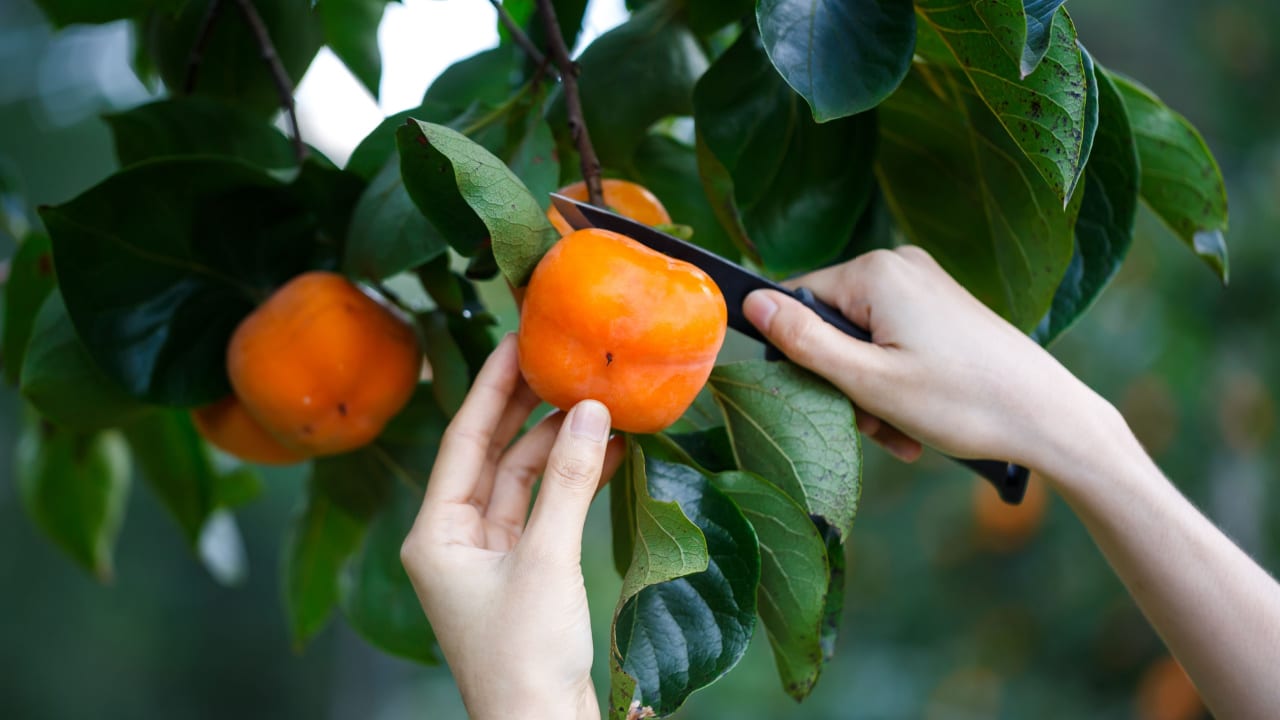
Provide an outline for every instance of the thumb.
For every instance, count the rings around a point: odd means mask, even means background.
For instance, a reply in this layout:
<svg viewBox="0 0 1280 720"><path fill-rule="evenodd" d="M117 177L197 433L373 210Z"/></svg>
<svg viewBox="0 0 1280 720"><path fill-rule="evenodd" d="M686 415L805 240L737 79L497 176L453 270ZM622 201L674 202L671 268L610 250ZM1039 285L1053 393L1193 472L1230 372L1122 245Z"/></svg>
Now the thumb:
<svg viewBox="0 0 1280 720"><path fill-rule="evenodd" d="M611 421L609 410L596 400L584 400L571 409L550 452L539 492L524 534L524 542L544 555L557 558L579 559L585 518L602 476Z"/></svg>
<svg viewBox="0 0 1280 720"><path fill-rule="evenodd" d="M744 299L743 314L776 347L794 362L828 379L847 392L864 385L859 379L879 366L883 350L878 346L849 337L835 327L822 320L818 315L794 298L774 290L755 290Z"/></svg>

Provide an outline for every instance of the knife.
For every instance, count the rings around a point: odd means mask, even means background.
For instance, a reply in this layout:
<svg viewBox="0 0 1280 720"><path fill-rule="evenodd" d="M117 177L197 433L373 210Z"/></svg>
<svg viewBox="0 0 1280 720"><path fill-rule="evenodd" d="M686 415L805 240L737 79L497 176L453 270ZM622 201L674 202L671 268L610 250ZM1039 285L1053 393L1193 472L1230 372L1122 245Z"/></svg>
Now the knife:
<svg viewBox="0 0 1280 720"><path fill-rule="evenodd" d="M609 211L556 193L551 193L552 202L573 229L598 228L620 233L664 255L690 263L707 273L719 287L726 301L729 327L764 344L767 358L779 360L783 357L742 314L743 301L749 293L759 289L769 289L792 296L816 313L821 319L857 340L871 342L871 333L847 319L840 311L816 298L807 288L793 289L786 288L709 251L643 224ZM1025 493L1029 476L1029 469L1012 463L995 460L971 460L950 458L974 471L993 484L1002 500L1009 504L1019 504Z"/></svg>

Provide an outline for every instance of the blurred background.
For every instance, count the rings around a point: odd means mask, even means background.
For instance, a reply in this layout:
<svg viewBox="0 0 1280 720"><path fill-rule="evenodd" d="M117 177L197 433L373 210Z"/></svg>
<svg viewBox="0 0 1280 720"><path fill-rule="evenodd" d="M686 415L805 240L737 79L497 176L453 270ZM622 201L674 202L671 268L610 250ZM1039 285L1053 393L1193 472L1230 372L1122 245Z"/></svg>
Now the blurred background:
<svg viewBox="0 0 1280 720"><path fill-rule="evenodd" d="M933 455L908 468L872 447L867 450L862 503L849 549L849 574L841 646L809 701L797 706L781 691L763 632L735 671L689 701L682 718L1192 718L1205 716L1160 644L1067 507L1038 484L1019 511L997 505L993 492ZM1231 285L1226 288L1145 210L1127 264L1093 310L1053 348L1063 362L1117 406L1173 481L1266 569L1280 572L1280 470L1275 403L1280 383L1280 256L1274 248L1280 227L1280 7L1268 0L1072 0L1068 5L1086 45L1103 65L1140 79L1200 128L1224 169L1231 201ZM41 536L22 510L10 469L21 409L15 390L0 388L0 715L13 718L266 717L451 719L465 717L447 669L421 667L380 655L337 621L300 654L291 649L276 578L284 529L301 496L302 473L272 472L263 498L238 514L251 572L240 587L221 587L201 568L158 503L146 492L132 492L112 586L100 586ZM115 159L101 114L137 105L153 95L130 70L131 34L126 24L51 30L30 0L0 0L0 196L17 211L68 199L111 173ZM497 43L493 9L483 0L406 0L389 6L380 33L385 68L379 105L325 49L297 89L304 135L338 163L384 115L415 106L429 81L455 59ZM619 587L607 543L590 543L585 560L598 648L597 685L605 694L607 630ZM592 0L585 41L624 19L622 0ZM607 503L599 502L587 532L607 538Z"/></svg>

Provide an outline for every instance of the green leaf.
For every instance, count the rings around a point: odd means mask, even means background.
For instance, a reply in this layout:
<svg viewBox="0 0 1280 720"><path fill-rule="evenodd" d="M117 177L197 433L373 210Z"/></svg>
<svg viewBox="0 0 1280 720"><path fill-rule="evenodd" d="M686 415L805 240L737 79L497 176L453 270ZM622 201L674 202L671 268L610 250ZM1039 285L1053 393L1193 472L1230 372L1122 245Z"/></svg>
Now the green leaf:
<svg viewBox="0 0 1280 720"><path fill-rule="evenodd" d="M11 384L17 384L38 312L56 286L56 281L50 240L45 234L28 234L10 260L8 279L4 284L3 333L0 337L0 363L3 367L5 380Z"/></svg>
<svg viewBox="0 0 1280 720"><path fill-rule="evenodd" d="M495 256L503 273L512 285L518 287L525 284L535 265L558 238L537 200L502 161L480 145L448 127L414 120L396 133L401 156L401 171L410 197L453 246L465 255L473 254L485 237L491 238Z"/></svg>
<svg viewBox="0 0 1280 720"><path fill-rule="evenodd" d="M119 435L113 432L85 433L59 428L31 417L19 438L15 453L17 481L26 510L36 524L65 552L102 582L111 582L113 575L113 557L116 540L123 521L129 485L130 469L128 450Z"/></svg>
<svg viewBox="0 0 1280 720"><path fill-rule="evenodd" d="M846 570L846 564L844 544L835 529L823 522L816 522L820 533L824 539L828 564L828 589L826 595L820 637L824 660L828 661L834 657L839 628L844 608L844 589Z"/></svg>
<svg viewBox="0 0 1280 720"><path fill-rule="evenodd" d="M70 316L93 359L132 395L158 404L194 406L220 399L230 391L223 364L227 343L237 323L277 285L303 271L328 263L325 249L317 244L316 218L289 188L256 169L235 160L204 157L151 161L121 171L67 203L41 210L53 242L55 262Z"/></svg>
<svg viewBox="0 0 1280 720"><path fill-rule="evenodd" d="M379 95L381 72L381 56L378 43L378 29L388 0L321 0L317 6L325 42L329 47L376 99Z"/></svg>
<svg viewBox="0 0 1280 720"><path fill-rule="evenodd" d="M1093 303L1119 269L1132 242L1139 192L1140 168L1133 134L1124 101L1114 83L1106 72L1098 72L1100 121L1085 175L1083 197L1075 229L1075 246L1072 259L1055 294L1051 308L1032 335L1041 344L1047 345L1068 329Z"/></svg>
<svg viewBox="0 0 1280 720"><path fill-rule="evenodd" d="M139 16L154 8L169 11L178 10L186 0L35 0L36 4L44 11L51 24L58 28L74 24L103 24L115 21Z"/></svg>
<svg viewBox="0 0 1280 720"><path fill-rule="evenodd" d="M247 505L260 497L265 488L262 477L253 467L241 466L229 472L224 473L218 476L215 483L213 501L215 507L229 509L234 509Z"/></svg>
<svg viewBox="0 0 1280 720"><path fill-rule="evenodd" d="M687 3L686 10L690 28L700 36L710 35L730 23L739 20L744 20L755 8L755 0L699 0Z"/></svg>
<svg viewBox="0 0 1280 720"><path fill-rule="evenodd" d="M918 12L949 52L940 51L933 43L921 43L920 54L932 63L959 64L981 98L1056 195L1059 206L1066 206L1086 159L1082 152L1084 146L1087 81L1074 26L1065 11L1054 16L1050 46L1043 63L1023 79L1021 71L1022 52L1013 52L1008 37L1026 36L1026 20L1020 0L990 0L986 4L954 3L947 0L919 0Z"/></svg>
<svg viewBox="0 0 1280 720"><path fill-rule="evenodd" d="M707 67L707 61L694 36L679 18L679 6L673 3L656 3L637 12L626 22L596 39L578 58L581 73L579 87L586 124L599 159L607 167L624 169L628 167L653 123L667 116L692 114L694 85ZM554 122L564 117L562 101L559 112L552 117Z"/></svg>
<svg viewBox="0 0 1280 720"><path fill-rule="evenodd" d="M737 507L695 468L660 458L661 448L649 443L643 451L634 441L631 484L634 491L637 533L632 562L623 583L622 595L615 615L611 660L614 689L611 695L611 717L625 717L631 698L665 716L677 709L691 693L723 676L745 652L754 628L757 586L760 580L760 551L754 531ZM635 698L623 695L632 688Z"/></svg>
<svg viewBox="0 0 1280 720"><path fill-rule="evenodd" d="M720 224L715 213L702 189L695 149L665 135L649 134L638 146L633 167L635 175L633 179L646 187L658 197L674 220L693 229L692 242L725 258L736 260L739 252Z"/></svg>
<svg viewBox="0 0 1280 720"><path fill-rule="evenodd" d="M326 265L329 257L337 258L342 256L346 237L357 205L368 184L364 177L337 167L321 155L312 153L304 162L288 187L301 203L303 208L313 215L319 227L319 232L316 242L319 252L324 255Z"/></svg>
<svg viewBox="0 0 1280 720"><path fill-rule="evenodd" d="M344 272L371 280L382 280L438 257L447 256L448 246L441 234L432 226L414 204L405 188L398 159L392 158L372 180L357 204L347 239L343 264Z"/></svg>
<svg viewBox="0 0 1280 720"><path fill-rule="evenodd" d="M350 559L340 577L339 598L344 616L353 629L373 645L390 654L428 664L438 664L435 648L435 638L415 591L400 559L400 549L414 521L422 497L397 484L388 505L372 523L361 547Z"/></svg>
<svg viewBox="0 0 1280 720"><path fill-rule="evenodd" d="M824 654L820 640L826 606L829 578L826 544L804 508L777 487L757 475L741 472L726 472L712 477L712 483L736 504L753 527L759 539L762 565L758 597L759 612L770 641L784 689L798 702L809 694L821 673Z"/></svg>
<svg viewBox="0 0 1280 720"><path fill-rule="evenodd" d="M440 74L426 91L423 100L424 105L451 108L451 117L474 104L496 106L505 101L520 82L519 69L523 51L512 45L502 45L457 61Z"/></svg>
<svg viewBox="0 0 1280 720"><path fill-rule="evenodd" d="M1087 163L1091 155L1100 119L1099 83L1094 61L1092 57L1082 44L1077 43L1085 73L1087 86L1083 133L1081 151L1081 162L1077 173L1068 192L1073 194L1079 182L1084 174Z"/></svg>
<svg viewBox="0 0 1280 720"><path fill-rule="evenodd" d="M466 397L471 381L466 360L449 331L449 313L438 310L420 316L418 324L422 332L426 357L432 370L434 395L441 410L450 417L456 414Z"/></svg>
<svg viewBox="0 0 1280 720"><path fill-rule="evenodd" d="M683 433L669 433L664 435L676 445L704 470L715 473L723 472L736 469L736 461L727 428L722 425L707 430Z"/></svg>
<svg viewBox="0 0 1280 720"><path fill-rule="evenodd" d="M371 447L385 473L406 485L424 489L434 464L441 439L450 419L440 408L435 400L434 383L420 383L405 408L392 418Z"/></svg>
<svg viewBox="0 0 1280 720"><path fill-rule="evenodd" d="M790 86L808 102L815 120L823 122L860 113L874 108L893 92L908 71L915 46L916 23L911 0L760 0L755 11L763 44L773 65Z"/></svg>
<svg viewBox="0 0 1280 720"><path fill-rule="evenodd" d="M95 363L76 333L60 293L55 290L44 303L35 318L31 342L25 355L20 378L20 388L23 395L46 420L63 427L81 431L94 431L125 424L147 411L147 407L128 394Z"/></svg>
<svg viewBox="0 0 1280 720"><path fill-rule="evenodd" d="M112 133L117 157L122 167L159 157L190 155L217 155L238 158L250 164L267 169L279 169L293 166L296 162L290 142L280 131L245 109L216 99L199 96L170 98L139 106L128 111L103 116Z"/></svg>
<svg viewBox="0 0 1280 720"><path fill-rule="evenodd" d="M700 137L732 180L733 206L739 222L725 226L732 232L736 224L744 230L748 256L759 256L767 269L779 274L808 270L829 261L839 252L852 232L872 190L876 135L876 118L870 113L818 125L804 111L799 97L775 74L756 35L745 32L697 84L695 116ZM708 192L714 203L717 195Z"/></svg>
<svg viewBox="0 0 1280 720"><path fill-rule="evenodd" d="M125 427L124 431L143 479L180 526L189 545L195 547L210 516L218 507L219 477L215 470L207 447L186 412L158 410Z"/></svg>
<svg viewBox="0 0 1280 720"><path fill-rule="evenodd" d="M962 75L944 67L918 64L897 93L880 107L881 139L877 169L883 193L896 221L908 240L928 250L940 264L975 296L1021 329L1033 329L1047 310L1072 255L1074 221L1082 193L1077 193L1065 211L1056 192L1047 186Z"/></svg>
<svg viewBox="0 0 1280 720"><path fill-rule="evenodd" d="M1140 195L1158 217L1226 283L1229 276L1228 254L1224 236L1228 222L1226 187L1217 163L1198 131L1182 116L1171 109L1149 90L1132 80L1116 73L1108 72L1124 100L1132 125L1141 167Z"/></svg>
<svg viewBox="0 0 1280 720"><path fill-rule="evenodd" d="M300 649L326 625L338 599L338 581L344 562L357 550L366 528L367 520L347 512L317 486L314 474L305 504L295 517L285 544L281 574L285 608L294 647ZM324 464L313 472L324 472Z"/></svg>
<svg viewBox="0 0 1280 720"><path fill-rule="evenodd" d="M281 108L281 97L263 58L263 53L236 3L223 1L220 17L210 31L199 66L195 91L248 109L264 117L274 116ZM142 23L139 42L153 59L166 87L177 90L184 87L188 72L191 50L210 0L187 0L181 3L181 11L174 13L179 0L173 0L174 8L153 10ZM319 14L310 3L297 0L255 0L253 4L267 30L276 54L288 77L295 88L324 42Z"/></svg>
<svg viewBox="0 0 1280 720"><path fill-rule="evenodd" d="M1053 22L1059 8L1066 0L1023 0L1026 19L1026 28L1025 43L1021 49L1021 72L1024 77L1034 72L1047 53L1051 43Z"/></svg>
<svg viewBox="0 0 1280 720"><path fill-rule="evenodd" d="M808 510L809 514L825 519L842 538L848 538L856 512L861 488L861 449L851 401L826 381L788 362L744 361L714 368L709 381L714 396L724 414L738 467L771 481Z"/></svg>
<svg viewBox="0 0 1280 720"><path fill-rule="evenodd" d="M397 113L386 118L357 145L349 159L345 169L371 181L396 154L396 131L412 118L440 123L446 123L458 116L461 110L450 105L431 102L423 104L416 108Z"/></svg>

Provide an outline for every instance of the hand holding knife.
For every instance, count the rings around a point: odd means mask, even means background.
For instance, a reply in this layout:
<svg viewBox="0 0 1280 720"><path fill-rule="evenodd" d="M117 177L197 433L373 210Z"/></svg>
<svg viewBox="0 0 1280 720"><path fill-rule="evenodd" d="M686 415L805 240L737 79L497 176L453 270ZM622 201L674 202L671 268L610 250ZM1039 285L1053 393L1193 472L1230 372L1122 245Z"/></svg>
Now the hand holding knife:
<svg viewBox="0 0 1280 720"><path fill-rule="evenodd" d="M572 228L581 229L594 227L621 233L656 251L699 267L711 277L720 288L728 308L728 323L733 329L764 344L768 358L777 359L782 357L742 314L743 302L748 294L758 289L769 289L790 295L811 309L822 319L851 337L864 342L871 342L870 333L850 321L838 310L816 298L806 289L788 289L711 252L645 225L600 208L553 193L552 202ZM998 460L970 460L951 458L975 471L994 485L1002 499L1009 504L1019 504L1026 490L1029 471L1022 466Z"/></svg>

